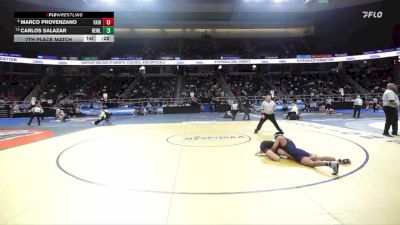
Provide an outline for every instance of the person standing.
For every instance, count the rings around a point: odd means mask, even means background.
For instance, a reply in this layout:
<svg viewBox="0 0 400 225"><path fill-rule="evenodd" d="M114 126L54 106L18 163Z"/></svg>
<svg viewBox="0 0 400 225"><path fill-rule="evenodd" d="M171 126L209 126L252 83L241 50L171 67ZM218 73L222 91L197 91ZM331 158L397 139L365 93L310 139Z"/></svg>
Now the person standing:
<svg viewBox="0 0 400 225"><path fill-rule="evenodd" d="M246 120L250 120L250 118L249 114L251 106L250 101L247 97L246 97L245 101L243 105L244 116L242 120L245 120L246 119L246 115L248 119Z"/></svg>
<svg viewBox="0 0 400 225"><path fill-rule="evenodd" d="M326 109L329 111L332 107L332 100L329 96L326 100Z"/></svg>
<svg viewBox="0 0 400 225"><path fill-rule="evenodd" d="M35 116L37 119L39 127L40 125L40 118L43 112L43 110L37 103L31 110L32 114L30 119L27 125L29 125L30 126L32 121L34 118Z"/></svg>
<svg viewBox="0 0 400 225"><path fill-rule="evenodd" d="M261 128L263 124L266 120L270 120L273 123L275 127L279 132L279 133L284 134L284 133L281 129L277 123L274 112L275 110L276 105L274 101L272 100L271 95L267 95L265 99L266 100L262 102L261 107L261 117L256 129L255 130L254 132L256 135Z"/></svg>
<svg viewBox="0 0 400 225"><path fill-rule="evenodd" d="M44 115L43 117L44 111L43 107L40 103L36 105L38 105L38 108L39 106L42 110L42 112L40 114L40 119L43 120L44 120Z"/></svg>
<svg viewBox="0 0 400 225"><path fill-rule="evenodd" d="M383 108L385 115L386 118L385 125L383 133L384 136L393 137L389 134L389 130L391 126L392 128L392 135L398 135L398 118L399 104L399 99L396 93L397 91L397 86L393 83L388 83L387 85L387 89L384 93L382 98L383 102Z"/></svg>
<svg viewBox="0 0 400 225"><path fill-rule="evenodd" d="M379 111L378 108L378 99L375 97L374 96L372 100L373 104L373 112Z"/></svg>
<svg viewBox="0 0 400 225"><path fill-rule="evenodd" d="M363 103L363 101L360 97L360 95L357 95L357 97L354 101L353 108L354 108L353 117L354 118L356 117L356 113L358 113L357 118L360 118L360 113Z"/></svg>
<svg viewBox="0 0 400 225"><path fill-rule="evenodd" d="M237 102L235 100L231 106L232 118L232 120L235 120L236 114L237 116L238 108L239 107Z"/></svg>

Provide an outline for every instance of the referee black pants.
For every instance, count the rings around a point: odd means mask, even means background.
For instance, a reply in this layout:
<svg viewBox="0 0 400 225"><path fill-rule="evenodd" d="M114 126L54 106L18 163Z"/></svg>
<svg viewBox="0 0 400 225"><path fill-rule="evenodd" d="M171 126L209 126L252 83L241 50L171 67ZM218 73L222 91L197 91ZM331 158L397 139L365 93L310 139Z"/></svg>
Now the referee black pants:
<svg viewBox="0 0 400 225"><path fill-rule="evenodd" d="M356 113L358 113L357 118L361 117L360 116L360 113L362 106L357 105L355 106L354 107L353 118L357 117L356 116Z"/></svg>
<svg viewBox="0 0 400 225"><path fill-rule="evenodd" d="M40 125L40 118L38 118L42 115L39 113L32 113L31 117L28 123L28 125L31 125L32 121L36 116L38 123L39 127Z"/></svg>
<svg viewBox="0 0 400 225"><path fill-rule="evenodd" d="M398 111L396 108L388 106L384 106L383 108L386 118L385 126L383 134L389 134L389 130L391 126L392 128L392 133L393 135L397 135L398 133Z"/></svg>
<svg viewBox="0 0 400 225"><path fill-rule="evenodd" d="M277 130L282 133L283 133L283 132L277 123L276 119L274 114L264 114L264 118L265 119L261 118L257 126L256 131L257 133L260 130L263 124L266 120L270 120L274 125Z"/></svg>
<svg viewBox="0 0 400 225"><path fill-rule="evenodd" d="M231 111L232 113L232 120L235 120L236 116L238 112L238 110L233 110Z"/></svg>

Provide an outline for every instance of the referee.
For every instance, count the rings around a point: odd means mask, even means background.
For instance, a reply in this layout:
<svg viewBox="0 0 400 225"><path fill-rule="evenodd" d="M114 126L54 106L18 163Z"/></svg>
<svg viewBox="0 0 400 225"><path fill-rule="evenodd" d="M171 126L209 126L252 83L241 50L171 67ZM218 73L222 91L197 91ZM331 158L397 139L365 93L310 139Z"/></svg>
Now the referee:
<svg viewBox="0 0 400 225"><path fill-rule="evenodd" d="M356 113L359 113L357 114L357 118L360 118L360 112L363 104L363 100L361 99L360 95L357 95L357 97L354 101L353 107L354 109L353 114L353 118L355 118L356 117Z"/></svg>
<svg viewBox="0 0 400 225"><path fill-rule="evenodd" d="M236 120L235 119L238 112L238 102L237 104L236 99L231 106L232 118L232 120Z"/></svg>
<svg viewBox="0 0 400 225"><path fill-rule="evenodd" d="M32 121L34 118L35 116L37 119L39 127L40 125L40 117L41 117L43 112L44 112L43 110L37 102L35 106L35 108L34 106L31 110L32 114L30 119L27 125L31 126Z"/></svg>
<svg viewBox="0 0 400 225"><path fill-rule="evenodd" d="M373 112L379 111L378 108L378 99L375 97L374 96L372 101L373 103Z"/></svg>
<svg viewBox="0 0 400 225"><path fill-rule="evenodd" d="M279 133L284 134L284 133L279 126L276 121L274 113L276 105L274 101L272 101L271 96L272 95L267 95L265 99L266 100L262 102L261 109L261 117L256 129L255 130L254 132L256 135L261 128L264 122L269 119L274 125L275 127L279 132Z"/></svg>
<svg viewBox="0 0 400 225"><path fill-rule="evenodd" d="M383 134L384 136L393 137L389 134L389 130L392 125L392 135L394 135L398 136L398 119L399 103L399 99L396 93L397 91L397 86L393 83L388 83L387 85L387 89L384 93L382 98L383 102L383 108L386 118L386 120Z"/></svg>

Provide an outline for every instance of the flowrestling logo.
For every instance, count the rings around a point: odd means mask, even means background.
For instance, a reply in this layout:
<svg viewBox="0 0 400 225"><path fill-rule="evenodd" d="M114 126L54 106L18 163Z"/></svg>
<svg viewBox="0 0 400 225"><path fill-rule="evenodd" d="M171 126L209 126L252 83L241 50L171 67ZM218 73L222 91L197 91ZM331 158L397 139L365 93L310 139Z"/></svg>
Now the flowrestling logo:
<svg viewBox="0 0 400 225"><path fill-rule="evenodd" d="M382 18L383 16L383 12L381 11L362 11L363 17L365 19L373 18L378 19Z"/></svg>
<svg viewBox="0 0 400 225"><path fill-rule="evenodd" d="M245 143L251 140L249 136L242 134L238 133L234 133L219 131L215 131L211 132L201 132L184 134L180 134L172 136L167 139L167 142L171 144L190 147L221 147L237 145Z"/></svg>

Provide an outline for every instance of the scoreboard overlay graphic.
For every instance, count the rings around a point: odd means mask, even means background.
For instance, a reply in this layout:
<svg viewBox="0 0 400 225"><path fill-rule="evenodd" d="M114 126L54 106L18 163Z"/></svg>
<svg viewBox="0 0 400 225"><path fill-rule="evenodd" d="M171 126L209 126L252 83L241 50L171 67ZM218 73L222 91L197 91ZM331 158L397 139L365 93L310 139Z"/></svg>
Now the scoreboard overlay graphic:
<svg viewBox="0 0 400 225"><path fill-rule="evenodd" d="M114 42L114 27L115 21L113 12L14 12L14 42Z"/></svg>

